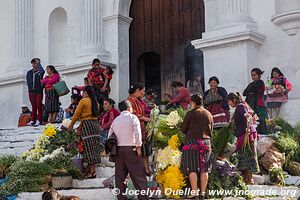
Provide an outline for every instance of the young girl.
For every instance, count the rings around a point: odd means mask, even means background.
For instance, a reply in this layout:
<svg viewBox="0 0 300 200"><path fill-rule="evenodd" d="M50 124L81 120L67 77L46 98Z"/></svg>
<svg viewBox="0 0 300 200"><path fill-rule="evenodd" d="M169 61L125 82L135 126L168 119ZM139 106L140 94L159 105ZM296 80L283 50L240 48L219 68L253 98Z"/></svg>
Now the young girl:
<svg viewBox="0 0 300 200"><path fill-rule="evenodd" d="M268 112L271 119L275 118L279 115L280 111L281 104L288 101L288 94L292 89L292 85L288 80L277 67L276 67L272 69L271 76L271 84L267 86L267 97L266 101L267 101Z"/></svg>
<svg viewBox="0 0 300 200"><path fill-rule="evenodd" d="M237 138L236 147L238 162L237 168L242 172L244 180L246 184L253 184L254 182L252 177L252 173L258 173L259 169L257 153L257 146L258 135L256 129L256 116L248 104L243 101L241 96L238 92L236 93L230 93L227 97L228 103L231 107L235 108L234 116L233 117L236 128L236 136Z"/></svg>

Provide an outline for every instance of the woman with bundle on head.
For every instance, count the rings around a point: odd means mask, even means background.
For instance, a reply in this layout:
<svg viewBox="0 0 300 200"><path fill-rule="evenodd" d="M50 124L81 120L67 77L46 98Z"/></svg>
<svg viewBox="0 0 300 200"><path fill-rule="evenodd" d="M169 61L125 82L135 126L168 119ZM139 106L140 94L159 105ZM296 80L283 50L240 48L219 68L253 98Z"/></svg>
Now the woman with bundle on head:
<svg viewBox="0 0 300 200"><path fill-rule="evenodd" d="M266 101L267 101L268 112L271 119L272 119L278 116L280 112L281 104L288 101L288 94L292 89L292 85L288 80L277 67L276 67L272 69L271 76L271 80L268 81L267 90L267 97Z"/></svg>
<svg viewBox="0 0 300 200"><path fill-rule="evenodd" d="M101 163L100 151L101 153L101 147L99 138L100 126L98 119L99 112L99 108L92 86L86 86L84 90L84 97L80 101L73 116L72 121L69 127L69 131L71 132L76 121L80 120L80 125L78 129L78 144L77 146L84 159L88 163L87 174L86 178L96 178L95 164Z"/></svg>
<svg viewBox="0 0 300 200"><path fill-rule="evenodd" d="M183 122L182 131L185 135L185 143L182 149L183 150L182 161L182 168L185 174L189 176L190 183L193 191L197 192L198 186L197 188L198 183L197 178L200 173L200 178L201 186L200 190L202 199L204 198L207 184L208 180L208 174L211 170L212 165L211 158L211 139L213 127L213 118L210 112L203 107L203 100L201 94L194 94L191 98L191 102L192 110L188 111L185 117ZM187 196L190 198L197 197L195 196Z"/></svg>
<svg viewBox="0 0 300 200"><path fill-rule="evenodd" d="M60 76L54 66L50 65L46 67L46 70L48 74L45 78L41 80L41 83L45 85L45 110L48 114L48 123L55 123L55 121L57 114L59 111L59 96L57 92L55 90L53 86L54 86L54 84L58 83L60 79Z"/></svg>
<svg viewBox="0 0 300 200"><path fill-rule="evenodd" d="M253 68L251 71L251 77L253 81L247 87L243 92L243 96L246 96L246 100L247 104L252 108L257 115L259 119L259 124L257 128L257 132L260 134L267 134L267 131L265 119L267 118L267 113L265 105L263 98L265 89L265 85L263 80L261 80L261 75L265 72L257 68Z"/></svg>
<svg viewBox="0 0 300 200"><path fill-rule="evenodd" d="M142 143L143 141L142 147L142 151L144 159L144 164L146 173L149 177L151 175L151 171L149 165L149 161L148 157L152 154L152 150L150 142L146 140L147 135L145 127L145 122L151 121L150 120L150 118L146 117L144 107L141 103L140 100L144 97L145 93L145 89L143 84L141 83L137 83L129 87L129 95L127 99L131 104L133 110L133 114L137 116L140 121L142 136Z"/></svg>
<svg viewBox="0 0 300 200"><path fill-rule="evenodd" d="M228 103L231 107L235 108L234 117L233 117L236 128L236 134L237 140L236 147L238 162L237 168L242 172L243 177L246 184L253 184L254 182L252 177L252 173L258 173L259 169L257 153L257 146L258 135L256 129L256 116L249 106L242 99L241 95L237 92L238 93L230 93L227 97Z"/></svg>
<svg viewBox="0 0 300 200"><path fill-rule="evenodd" d="M164 94L171 100L168 104L169 106L171 105L175 107L181 106L182 107L187 110L190 106L190 98L191 100L190 94L187 88L185 88L181 82L174 81L173 83L172 81L171 87L175 89L176 93L175 97L167 93Z"/></svg>
<svg viewBox="0 0 300 200"><path fill-rule="evenodd" d="M219 87L219 79L214 76L209 78L209 81L210 89L205 92L204 95L204 105L213 116L214 126L214 128L220 128L224 127L229 123L230 119L229 107L226 100L227 95L227 91L223 87Z"/></svg>

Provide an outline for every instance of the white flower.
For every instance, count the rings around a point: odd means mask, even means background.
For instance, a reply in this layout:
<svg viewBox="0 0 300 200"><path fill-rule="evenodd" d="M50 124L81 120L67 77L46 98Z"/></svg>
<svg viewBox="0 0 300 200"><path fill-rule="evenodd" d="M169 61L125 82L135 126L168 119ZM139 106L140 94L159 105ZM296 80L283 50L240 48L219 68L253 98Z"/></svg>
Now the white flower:
<svg viewBox="0 0 300 200"><path fill-rule="evenodd" d="M166 119L167 125L171 127L172 128L174 128L178 123L182 121L182 120L177 111L172 111L167 117Z"/></svg>
<svg viewBox="0 0 300 200"><path fill-rule="evenodd" d="M66 128L70 128L69 127L72 121L69 119L64 119L62 123L62 126Z"/></svg>
<svg viewBox="0 0 300 200"><path fill-rule="evenodd" d="M65 151L63 147L61 147L55 150L51 153L50 157L53 158L57 156L62 154L65 155Z"/></svg>
<svg viewBox="0 0 300 200"><path fill-rule="evenodd" d="M40 158L39 162L43 162L49 159L50 157L50 155L45 155L44 157Z"/></svg>

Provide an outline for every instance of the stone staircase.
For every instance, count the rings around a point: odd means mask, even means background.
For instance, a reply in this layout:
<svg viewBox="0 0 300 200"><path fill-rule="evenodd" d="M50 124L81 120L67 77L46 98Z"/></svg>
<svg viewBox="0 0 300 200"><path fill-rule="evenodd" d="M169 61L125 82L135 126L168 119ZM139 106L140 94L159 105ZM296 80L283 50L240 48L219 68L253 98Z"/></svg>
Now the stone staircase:
<svg viewBox="0 0 300 200"><path fill-rule="evenodd" d="M114 175L114 163L108 161L108 157L102 157L102 163L97 166L96 169L97 178L93 179L79 180L73 180L73 189L67 190L59 190L59 193L63 195L74 195L79 196L83 200L105 200L116 199L116 197L112 194L112 190L108 188L105 188L102 182L108 178ZM0 155L11 154L19 156L25 151L31 148L42 132L43 126L38 127L24 127L16 129L2 130L0 128ZM264 185L268 183L267 177L255 176L256 181L258 185L249 186L249 190L268 190L271 188L276 191L287 190L293 190L297 191L296 197L289 199L297 199L300 195L300 191L299 187L291 186L281 188L276 186ZM42 193L22 193L18 195L18 200L41 200ZM268 199L276 199L280 200L284 199L288 199L289 195L285 196L272 197L258 198L253 198L257 200ZM242 200L245 198L237 198L229 197L223 199L230 200Z"/></svg>
<svg viewBox="0 0 300 200"><path fill-rule="evenodd" d="M114 199L115 197L109 188L105 188L102 182L108 178L114 175L114 163L109 162L107 157L102 157L102 163L96 167L97 178L93 179L77 180L73 180L73 189L69 190L58 190L63 195L75 195L79 196L83 200L95 200ZM19 156L24 152L32 147L35 142L41 134L43 130L43 125L38 127L23 127L15 129L0 129L0 155L4 155L9 154ZM23 193L18 195L18 200L41 200L42 193ZM58 127L61 125L57 125Z"/></svg>

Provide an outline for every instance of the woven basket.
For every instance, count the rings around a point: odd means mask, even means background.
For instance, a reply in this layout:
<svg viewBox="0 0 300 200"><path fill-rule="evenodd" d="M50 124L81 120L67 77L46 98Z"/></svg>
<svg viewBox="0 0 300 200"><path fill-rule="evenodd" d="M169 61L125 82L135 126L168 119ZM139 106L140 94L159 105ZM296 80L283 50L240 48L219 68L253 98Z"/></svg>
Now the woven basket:
<svg viewBox="0 0 300 200"><path fill-rule="evenodd" d="M53 175L52 176L52 187L55 189L71 189L73 186L73 179L71 175L69 174L55 174Z"/></svg>

